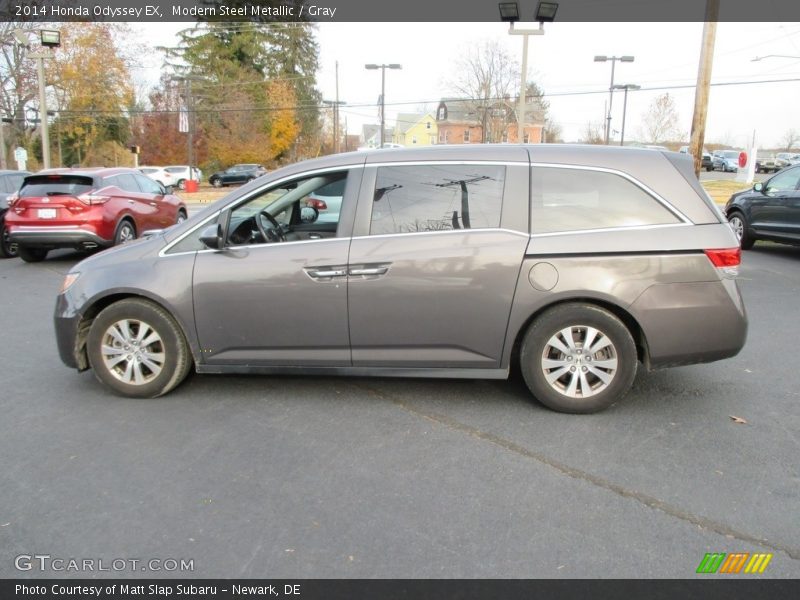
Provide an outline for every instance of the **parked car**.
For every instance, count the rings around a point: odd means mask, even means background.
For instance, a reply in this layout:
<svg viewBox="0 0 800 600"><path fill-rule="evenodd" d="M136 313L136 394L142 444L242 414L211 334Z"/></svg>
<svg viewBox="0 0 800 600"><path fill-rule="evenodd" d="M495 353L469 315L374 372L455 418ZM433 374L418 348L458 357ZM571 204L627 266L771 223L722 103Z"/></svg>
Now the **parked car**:
<svg viewBox="0 0 800 600"><path fill-rule="evenodd" d="M733 194L725 206L725 213L740 243L742 249L750 249L757 240L765 240L796 245L800 245L800 164L782 170L764 182L756 182L752 188Z"/></svg>
<svg viewBox="0 0 800 600"><path fill-rule="evenodd" d="M738 172L738 161L740 152L735 150L718 150L713 153L712 158L712 170L721 170L725 172Z"/></svg>
<svg viewBox="0 0 800 600"><path fill-rule="evenodd" d="M104 168L100 169L73 169L51 170L45 174L27 175L19 191L9 199L9 209L6 218L10 241L17 244L19 255L25 262L37 262L45 259L49 251L56 248L73 248L81 250L92 250L116 245L132 240L145 231L164 228L187 219L186 204L167 192L165 188L133 169L121 168Z"/></svg>
<svg viewBox="0 0 800 600"><path fill-rule="evenodd" d="M757 153L755 169L757 173L763 173L776 172L781 168L778 164L775 154L765 153Z"/></svg>
<svg viewBox="0 0 800 600"><path fill-rule="evenodd" d="M190 173L190 167L187 165L176 165L172 166L163 167L163 171L171 176L175 182L174 184L177 189L184 190L186 180L192 180L197 181L198 183L202 181L202 171L196 167L192 167Z"/></svg>
<svg viewBox="0 0 800 600"><path fill-rule="evenodd" d="M221 187L229 185L246 183L264 175L267 171L262 165L254 164L239 164L231 167L226 170L212 174L209 179L209 183L214 187Z"/></svg>
<svg viewBox="0 0 800 600"><path fill-rule="evenodd" d="M138 168L140 172L159 184L165 187L177 187L177 178L171 173L166 171L164 167L147 166Z"/></svg>
<svg viewBox="0 0 800 600"><path fill-rule="evenodd" d="M60 357L70 368L93 369L97 378L119 395L154 398L175 388L192 368L201 373L271 373L419 377L505 378L517 363L534 397L555 410L579 413L601 410L619 400L632 385L639 360L648 368L714 361L737 354L746 340L746 316L735 278L741 254L733 231L694 177L692 161L682 155L619 147L474 145L338 154L281 168L225 197L181 225L127 247L88 258L70 269L57 300L55 319ZM307 200L341 182L339 220L321 222Z"/></svg>
<svg viewBox="0 0 800 600"><path fill-rule="evenodd" d="M8 198L18 191L25 176L31 174L27 171L0 170L0 259L5 258L13 258L17 256L17 245L10 240L5 222L5 217L8 207Z"/></svg>
<svg viewBox="0 0 800 600"><path fill-rule="evenodd" d="M776 165L779 169L795 164L800 161L800 155L795 154L790 152L783 152L775 155L775 159Z"/></svg>
<svg viewBox="0 0 800 600"><path fill-rule="evenodd" d="M707 172L713 170L713 165L712 156L709 152L704 149L702 152L701 164L701 168L705 169ZM690 154L689 150L689 146L683 146L679 149L679 153L686 154Z"/></svg>

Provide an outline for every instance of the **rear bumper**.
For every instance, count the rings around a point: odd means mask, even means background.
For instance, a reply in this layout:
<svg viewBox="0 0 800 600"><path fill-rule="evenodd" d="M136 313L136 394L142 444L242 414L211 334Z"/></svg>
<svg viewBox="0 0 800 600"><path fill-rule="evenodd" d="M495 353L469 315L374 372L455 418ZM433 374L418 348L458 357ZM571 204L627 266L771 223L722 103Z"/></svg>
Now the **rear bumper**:
<svg viewBox="0 0 800 600"><path fill-rule="evenodd" d="M641 326L647 342L649 367L656 368L710 362L734 356L742 349L746 340L748 324L744 306L736 281L727 279L716 282L706 282L659 284L649 287L629 308Z"/></svg>
<svg viewBox="0 0 800 600"><path fill-rule="evenodd" d="M84 248L105 247L113 245L113 240L107 240L90 231L74 226L66 226L50 227L17 225L10 228L9 235L11 241L25 247L58 248L66 247L80 249Z"/></svg>

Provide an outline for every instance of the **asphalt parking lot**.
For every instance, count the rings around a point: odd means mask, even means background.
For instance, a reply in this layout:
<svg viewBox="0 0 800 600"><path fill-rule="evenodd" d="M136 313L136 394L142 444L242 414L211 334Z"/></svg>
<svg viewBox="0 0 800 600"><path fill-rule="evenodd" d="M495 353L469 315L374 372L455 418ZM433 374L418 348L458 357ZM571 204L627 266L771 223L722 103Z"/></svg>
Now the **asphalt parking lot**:
<svg viewBox="0 0 800 600"><path fill-rule="evenodd" d="M144 401L114 397L88 373L79 374L64 367L57 356L51 319L56 291L79 255L61 250L41 264L0 260L0 363L3 367L0 388L0 577L135 576L331 578L350 577L478 578L489 577L691 577L706 552L766 552L774 555L763 577L800 577L800 383L794 359L800 332L796 309L800 285L800 248L758 244L745 255L740 279L750 318L749 341L740 355L729 361L640 374L627 400L596 416L572 416L552 413L531 400L519 376L509 381L472 381L335 378L194 376L166 398ZM192 559L194 571L60 573L15 570L14 556L41 553L66 559Z"/></svg>

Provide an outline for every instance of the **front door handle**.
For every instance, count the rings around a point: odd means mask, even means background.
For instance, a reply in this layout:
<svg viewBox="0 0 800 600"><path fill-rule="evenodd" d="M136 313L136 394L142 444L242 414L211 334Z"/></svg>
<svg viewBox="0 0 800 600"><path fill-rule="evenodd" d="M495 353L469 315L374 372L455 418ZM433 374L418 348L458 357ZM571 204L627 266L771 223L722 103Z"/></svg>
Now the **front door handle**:
<svg viewBox="0 0 800 600"><path fill-rule="evenodd" d="M346 275L346 271L343 269L328 269L326 270L307 270L306 272L313 278L323 278L343 276Z"/></svg>

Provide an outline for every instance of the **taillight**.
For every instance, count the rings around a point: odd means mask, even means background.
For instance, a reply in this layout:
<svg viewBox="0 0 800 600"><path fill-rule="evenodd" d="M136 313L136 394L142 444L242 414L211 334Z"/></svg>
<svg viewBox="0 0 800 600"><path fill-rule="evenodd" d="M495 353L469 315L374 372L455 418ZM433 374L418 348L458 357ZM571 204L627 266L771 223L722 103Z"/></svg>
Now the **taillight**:
<svg viewBox="0 0 800 600"><path fill-rule="evenodd" d="M738 268L741 262L741 248L728 248L726 249L707 249L704 251L706 255L715 267L720 270L724 277L734 277L738 275Z"/></svg>
<svg viewBox="0 0 800 600"><path fill-rule="evenodd" d="M102 204L106 202L111 199L111 196L108 196L91 193L86 193L78 196L77 197L78 200L86 204L91 205Z"/></svg>
<svg viewBox="0 0 800 600"><path fill-rule="evenodd" d="M322 200L313 198L309 198L306 202L307 206L317 209L318 211L327 210L327 204Z"/></svg>

